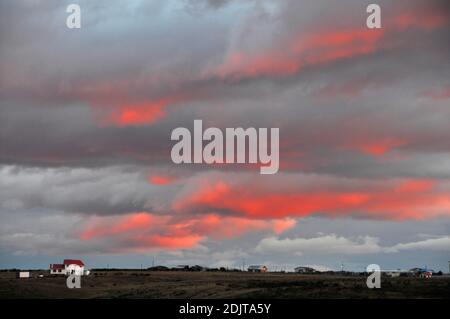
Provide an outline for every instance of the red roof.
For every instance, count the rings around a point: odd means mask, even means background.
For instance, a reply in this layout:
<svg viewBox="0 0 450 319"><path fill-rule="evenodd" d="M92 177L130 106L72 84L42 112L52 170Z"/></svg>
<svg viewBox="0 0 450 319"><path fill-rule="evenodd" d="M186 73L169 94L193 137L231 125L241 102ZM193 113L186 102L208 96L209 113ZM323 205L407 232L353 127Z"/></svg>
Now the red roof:
<svg viewBox="0 0 450 319"><path fill-rule="evenodd" d="M54 270L63 269L65 268L64 265L65 264L50 264L50 269Z"/></svg>
<svg viewBox="0 0 450 319"><path fill-rule="evenodd" d="M63 263L65 265L75 264L79 266L84 266L84 263L80 260L65 259Z"/></svg>

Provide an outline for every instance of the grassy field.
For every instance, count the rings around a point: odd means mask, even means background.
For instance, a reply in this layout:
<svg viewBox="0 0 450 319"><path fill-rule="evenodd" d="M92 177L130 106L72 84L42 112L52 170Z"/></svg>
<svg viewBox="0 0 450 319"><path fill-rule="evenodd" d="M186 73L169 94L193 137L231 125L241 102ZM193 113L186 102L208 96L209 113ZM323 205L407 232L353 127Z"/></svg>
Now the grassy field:
<svg viewBox="0 0 450 319"><path fill-rule="evenodd" d="M51 277L46 273L44 278L17 279L14 272L0 272L0 298L179 298L450 298L450 277L435 277L428 279L403 277L395 278L383 278L381 289L367 289L364 277L348 277L336 275L305 275L290 273L266 273L258 274L234 272L162 272L140 271L96 271L90 275L82 278L81 289L67 289L64 277Z"/></svg>

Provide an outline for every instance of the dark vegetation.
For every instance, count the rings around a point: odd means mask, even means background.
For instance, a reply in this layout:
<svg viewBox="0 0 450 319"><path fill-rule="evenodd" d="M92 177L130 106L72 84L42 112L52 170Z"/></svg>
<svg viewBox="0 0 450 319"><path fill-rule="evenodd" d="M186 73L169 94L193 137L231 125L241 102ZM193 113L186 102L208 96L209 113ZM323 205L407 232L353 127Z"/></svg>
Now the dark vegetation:
<svg viewBox="0 0 450 319"><path fill-rule="evenodd" d="M161 268L157 270L93 270L89 276L82 277L81 289L67 289L64 276L50 276L47 271L32 271L32 278L24 279L17 279L14 271L0 272L0 298L450 298L450 276L437 276L429 279L414 277L399 277L395 278L383 277L380 289L367 289L366 284L366 277L361 274L357 275L349 273L306 274L286 273L253 273L234 271L168 271Z"/></svg>

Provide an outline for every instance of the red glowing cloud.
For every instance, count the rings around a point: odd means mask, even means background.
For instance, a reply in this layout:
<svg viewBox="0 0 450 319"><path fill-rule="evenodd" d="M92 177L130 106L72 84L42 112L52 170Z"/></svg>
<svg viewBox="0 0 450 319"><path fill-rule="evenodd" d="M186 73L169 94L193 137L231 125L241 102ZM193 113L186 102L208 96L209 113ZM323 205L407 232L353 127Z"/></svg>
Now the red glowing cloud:
<svg viewBox="0 0 450 319"><path fill-rule="evenodd" d="M130 105L124 105L120 107L120 111L118 112L117 117L113 118L119 126L123 126L133 124L143 124L147 123L150 124L160 119L165 116L163 109L169 104L165 101L159 101L152 103L141 103Z"/></svg>
<svg viewBox="0 0 450 319"><path fill-rule="evenodd" d="M396 189L397 192L410 193L420 193L427 192L431 191L434 186L435 186L435 182L431 180L410 180L399 184Z"/></svg>
<svg viewBox="0 0 450 319"><path fill-rule="evenodd" d="M179 236L163 235L159 235L139 236L132 239L140 246L143 245L149 247L154 247L166 249L170 250L183 249L187 249L192 248L198 245L203 238L202 236L194 234L189 235Z"/></svg>
<svg viewBox="0 0 450 319"><path fill-rule="evenodd" d="M389 23L391 27L397 28L403 30L410 28L422 29L427 30L432 30L449 24L450 20L450 16L448 12L442 12L407 12L401 13L394 17L394 19Z"/></svg>
<svg viewBox="0 0 450 319"><path fill-rule="evenodd" d="M407 29L418 29L426 32L447 25L450 20L447 14L439 12L402 12L391 17L387 17L382 29L369 29L364 26L353 27L349 26L336 29L332 26L320 27L308 33L300 32L281 43L273 43L262 49L249 52L242 49L234 49L225 57L223 62L217 66L209 67L187 79L182 79L159 77L136 84L131 80L123 80L115 81L113 85L103 84L94 85L96 90L84 90L83 95L88 94L89 104L102 104L100 120L101 124L114 125L121 127L152 124L165 117L167 107L185 102L199 100L204 95L213 95L206 84L214 80L236 80L263 77L279 78L291 76L298 73L305 68L319 66L365 56L383 50L395 48L397 33L403 32ZM143 91L147 84L151 90L152 86L174 88L155 98L139 98L133 97L133 88L139 92ZM342 93L348 95L355 95L362 87L356 83L347 87L330 88L329 94ZM367 153L377 153L383 151L369 149ZM122 89L115 92L117 86L123 87L127 90ZM92 91L98 91L98 96Z"/></svg>
<svg viewBox="0 0 450 319"><path fill-rule="evenodd" d="M171 184L172 183L175 181L175 178L171 176L153 175L148 178L148 181L150 184L162 186Z"/></svg>
<svg viewBox="0 0 450 319"><path fill-rule="evenodd" d="M83 240L93 240L101 238L114 238L123 245L128 246L123 249L117 247L117 251L132 249L130 250L161 249L182 249L193 248L203 239L202 235L193 233L188 230L180 230L177 224L172 224L172 216L161 216L144 212L142 213L137 213L119 217L97 217L88 221L84 230L80 233L79 238Z"/></svg>
<svg viewBox="0 0 450 319"><path fill-rule="evenodd" d="M107 117L103 119L103 122L116 125L120 127L124 126L137 125L151 124L165 117L165 108L170 105L174 105L190 99L187 95L176 94L176 95L166 97L159 99L149 101L145 101L126 103L121 104L112 111Z"/></svg>
<svg viewBox="0 0 450 319"><path fill-rule="evenodd" d="M390 219L396 220L409 219L419 219L435 217L441 215L449 214L450 208L450 193L436 190L436 182L427 180L406 180L406 181L383 183L383 187L379 186L366 189L352 189L348 187L344 190L326 188L301 191L259 190L248 185L237 185L233 187L222 181L215 182L214 184L200 189L189 196L178 200L174 205L174 209L181 211L193 209L197 210L208 209L232 211L243 215L248 218L273 218L300 217L312 215L324 215L332 217L357 216L365 218Z"/></svg>
<svg viewBox="0 0 450 319"><path fill-rule="evenodd" d="M92 240L106 238L118 241L118 246L128 246L123 249L119 248L116 250L129 250L168 249L187 249L196 247L202 240L208 237L217 240L236 238L251 232L266 231L272 231L277 234L281 233L295 226L296 222L294 219L275 219L271 220L251 219L244 217L223 216L216 214L209 214L197 216L160 216L148 213L137 213L119 217L98 217L88 220L84 230L79 235L80 240Z"/></svg>
<svg viewBox="0 0 450 319"><path fill-rule="evenodd" d="M381 138L383 139L374 140L363 142L356 142L350 143L340 148L347 149L355 149L367 155L378 157L385 155L388 152L398 147L402 146L406 144L406 142L400 139L396 138Z"/></svg>
<svg viewBox="0 0 450 319"><path fill-rule="evenodd" d="M84 231L81 233L79 237L84 240L101 237L106 237L134 231L147 229L153 226L157 226L163 224L167 221L167 218L143 212L129 215L118 218L118 219L110 217L100 217L94 218Z"/></svg>
<svg viewBox="0 0 450 319"><path fill-rule="evenodd" d="M422 95L429 98L436 100L441 100L450 99L450 86L437 90L433 90L424 92Z"/></svg>
<svg viewBox="0 0 450 319"><path fill-rule="evenodd" d="M267 53L263 53L259 55L248 55L242 52L231 54L227 59L224 64L217 69L216 74L220 77L224 78L228 77L243 78L272 75L270 76L282 76L294 74L300 70L300 64L295 60L290 60L284 56Z"/></svg>
<svg viewBox="0 0 450 319"><path fill-rule="evenodd" d="M247 233L266 230L270 230L277 234L279 234L290 229L296 225L296 221L293 219L275 219L271 220L251 219L245 217L227 216L223 216L215 214L208 214L200 218L192 221L191 220L191 225L194 230L198 232L209 236L214 239L227 239L239 237Z"/></svg>
<svg viewBox="0 0 450 319"><path fill-rule="evenodd" d="M428 31L445 26L449 23L450 19L448 14L440 12L403 12L388 18L382 29L368 29L364 27L335 30L331 28L313 31L309 34L300 33L296 38L289 40L278 47L256 53L247 53L243 51L234 51L227 56L223 64L213 72L220 77L237 79L257 77L261 76L270 77L290 76L298 72L303 68L366 55L385 49L390 48L392 44L388 45L383 42L389 35L412 28Z"/></svg>
<svg viewBox="0 0 450 319"><path fill-rule="evenodd" d="M311 35L305 39L303 34L289 43L282 53L277 50L270 52L264 52L257 54L247 54L243 52L237 52L230 54L224 63L216 70L216 74L221 77L241 78L245 78L261 76L285 76L297 73L301 68L366 54L373 52L377 49L377 44L384 34L384 30L361 30L332 31L328 31Z"/></svg>
<svg viewBox="0 0 450 319"><path fill-rule="evenodd" d="M313 35L305 41L297 41L293 45L293 51L299 53L304 60L306 65L311 65L325 63L347 58L368 54L374 52L378 47L377 45L386 32L382 29L372 30L357 30L350 30L326 32L319 34Z"/></svg>
<svg viewBox="0 0 450 319"><path fill-rule="evenodd" d="M274 233L279 234L280 234L292 228L296 225L296 220L291 218L286 218L284 219L274 220L273 223L273 229Z"/></svg>

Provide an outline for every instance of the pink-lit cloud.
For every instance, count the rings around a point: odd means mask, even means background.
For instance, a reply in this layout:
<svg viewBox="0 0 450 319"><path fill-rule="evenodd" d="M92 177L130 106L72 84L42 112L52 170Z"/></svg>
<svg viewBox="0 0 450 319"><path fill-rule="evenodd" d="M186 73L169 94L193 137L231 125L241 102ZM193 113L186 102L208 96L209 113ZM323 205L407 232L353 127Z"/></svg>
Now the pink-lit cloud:
<svg viewBox="0 0 450 319"><path fill-rule="evenodd" d="M284 190L278 189L262 190L247 184L231 184L224 181L219 181L201 184L196 191L177 200L174 204L174 209L180 211L193 210L219 210L232 211L249 218L273 218L302 217L314 215L322 215L330 217L352 217L395 220L416 219L425 219L440 216L449 215L450 207L450 191L443 190L437 187L438 181L408 179L404 180L387 182L375 186L359 184L358 188L350 185L342 189L336 188L330 185L302 191L291 189ZM343 179L343 183L349 182Z"/></svg>
<svg viewBox="0 0 450 319"><path fill-rule="evenodd" d="M168 185L176 181L176 178L172 176L158 175L152 175L148 177L148 179L149 183L153 185L157 185L161 186Z"/></svg>
<svg viewBox="0 0 450 319"><path fill-rule="evenodd" d="M214 93L208 87L208 80L232 80L249 79L263 77L278 79L295 75L305 68L309 68L361 57L384 50L392 49L396 45L391 36L409 29L417 29L427 32L444 26L449 23L449 17L444 13L431 11L422 13L412 12L402 12L387 18L384 27L380 29L368 29L364 26L335 29L332 25L308 33L300 32L283 43L278 43L254 52L246 52L245 50L235 49L228 53L221 64L212 67L208 66L203 72L192 74L190 78L176 79L171 78L167 85L171 89L160 98L137 99L126 94L131 94L136 84L125 81L120 81L113 85L106 84L96 86L100 96L96 96L92 89L82 93L89 95L90 103L94 105L102 105L97 111L99 120L102 124L120 126L135 126L152 124L166 117L167 107L193 101L199 101L204 98L204 94L214 97ZM323 96L336 94L353 95L357 94L363 87L362 83L354 82L346 86L325 88L323 92L315 93ZM130 92L114 92L114 87L119 85L129 88ZM122 103L111 103L108 95L118 95ZM150 90L155 81L144 81L136 87L140 90L148 82ZM164 87L165 77L160 77L163 82L157 83L157 87ZM197 93L186 90L195 86Z"/></svg>
<svg viewBox="0 0 450 319"><path fill-rule="evenodd" d="M370 155L375 157L379 157L384 155L388 152L404 145L408 143L402 139L396 138L382 138L380 139L375 139L357 143L359 142L350 143L341 147L341 148L346 149L354 149L359 151L365 154Z"/></svg>
<svg viewBox="0 0 450 319"><path fill-rule="evenodd" d="M144 212L117 217L96 217L88 219L78 236L82 241L87 241L105 238L110 238L118 242L119 250L123 248L124 250L136 248L140 250L165 249L187 249L197 247L203 239L210 238L214 240L233 239L254 232L266 231L280 234L294 227L296 223L295 219L290 218L282 219L252 219L244 217L223 216L216 214L210 214L195 216L188 215L182 216L162 216Z"/></svg>

